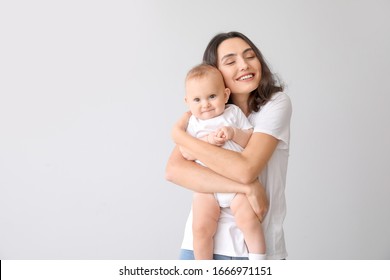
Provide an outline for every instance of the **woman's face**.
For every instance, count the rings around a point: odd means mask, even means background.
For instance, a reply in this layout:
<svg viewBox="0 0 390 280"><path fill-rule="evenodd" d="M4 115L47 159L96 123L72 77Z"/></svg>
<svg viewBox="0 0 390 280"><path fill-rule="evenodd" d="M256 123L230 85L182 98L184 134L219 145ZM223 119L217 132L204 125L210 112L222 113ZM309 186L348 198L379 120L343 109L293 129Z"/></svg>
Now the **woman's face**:
<svg viewBox="0 0 390 280"><path fill-rule="evenodd" d="M256 89L259 85L261 77L261 64L255 53L249 45L245 41L240 38L231 38L222 42L217 49L218 67L222 74L226 85L234 95L241 94L247 94L249 97L249 93Z"/></svg>

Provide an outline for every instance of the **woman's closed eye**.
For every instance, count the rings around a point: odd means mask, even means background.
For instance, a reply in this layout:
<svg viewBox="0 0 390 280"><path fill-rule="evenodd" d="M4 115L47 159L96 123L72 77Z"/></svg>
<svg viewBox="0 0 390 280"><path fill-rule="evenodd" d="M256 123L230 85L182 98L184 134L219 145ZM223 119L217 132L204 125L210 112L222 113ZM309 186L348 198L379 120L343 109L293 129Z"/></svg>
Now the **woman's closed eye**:
<svg viewBox="0 0 390 280"><path fill-rule="evenodd" d="M227 65L233 65L235 62L235 60L227 60L227 62L226 60L224 64Z"/></svg>
<svg viewBox="0 0 390 280"><path fill-rule="evenodd" d="M249 55L244 58L246 59L250 59L248 60L253 59L257 57L254 55Z"/></svg>

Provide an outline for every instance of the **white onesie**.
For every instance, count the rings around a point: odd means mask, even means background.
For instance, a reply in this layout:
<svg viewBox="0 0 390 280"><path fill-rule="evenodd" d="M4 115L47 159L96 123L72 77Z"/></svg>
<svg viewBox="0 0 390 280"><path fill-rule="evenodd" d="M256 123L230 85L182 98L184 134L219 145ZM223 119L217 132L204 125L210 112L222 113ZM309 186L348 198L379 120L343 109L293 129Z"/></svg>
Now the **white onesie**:
<svg viewBox="0 0 390 280"><path fill-rule="evenodd" d="M191 135L197 138L202 138L210 133L215 131L224 126L230 126L245 130L253 128L253 127L248 120L244 114L238 106L231 104L225 106L225 111L220 115L214 118L206 120L200 120L193 116L190 117L189 123L187 128L187 132ZM214 195L220 206L224 208L226 207L230 207L231 201L235 197L236 193L215 193ZM221 147L223 148L239 152L243 151L243 147L242 147L233 141L229 140ZM198 163L204 165L204 164L197 160L195 161Z"/></svg>

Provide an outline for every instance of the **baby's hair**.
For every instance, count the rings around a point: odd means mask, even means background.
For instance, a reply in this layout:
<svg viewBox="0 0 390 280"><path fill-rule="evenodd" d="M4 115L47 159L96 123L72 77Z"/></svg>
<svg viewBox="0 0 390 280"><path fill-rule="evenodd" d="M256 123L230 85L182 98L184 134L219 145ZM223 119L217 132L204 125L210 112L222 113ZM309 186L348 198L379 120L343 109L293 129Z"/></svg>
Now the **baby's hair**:
<svg viewBox="0 0 390 280"><path fill-rule="evenodd" d="M190 80L188 79L200 78L204 77L209 74L212 73L213 73L217 74L221 79L223 83L223 78L221 73L220 72L216 67L206 64L202 63L193 67L187 74L185 81Z"/></svg>

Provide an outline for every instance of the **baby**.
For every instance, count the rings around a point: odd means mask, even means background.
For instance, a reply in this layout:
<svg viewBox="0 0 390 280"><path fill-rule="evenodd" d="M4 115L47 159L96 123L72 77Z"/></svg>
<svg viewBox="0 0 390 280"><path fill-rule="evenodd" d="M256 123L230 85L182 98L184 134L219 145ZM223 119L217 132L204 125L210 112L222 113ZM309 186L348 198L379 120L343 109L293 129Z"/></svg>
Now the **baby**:
<svg viewBox="0 0 390 280"><path fill-rule="evenodd" d="M248 142L254 129L240 108L232 104L227 104L230 94L230 89L225 87L223 78L218 69L210 65L200 64L189 71L185 79L186 91L185 101L192 114L187 129L187 133L211 144L235 151L241 152ZM243 233L249 253L249 259L265 259L265 243L262 227L245 194L237 193L217 193L213 194L203 193L194 193L193 200L193 243L195 259L213 259L213 237L216 231L221 207L230 207L238 227ZM194 160L200 164L203 164L182 151L183 156L189 160Z"/></svg>

